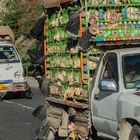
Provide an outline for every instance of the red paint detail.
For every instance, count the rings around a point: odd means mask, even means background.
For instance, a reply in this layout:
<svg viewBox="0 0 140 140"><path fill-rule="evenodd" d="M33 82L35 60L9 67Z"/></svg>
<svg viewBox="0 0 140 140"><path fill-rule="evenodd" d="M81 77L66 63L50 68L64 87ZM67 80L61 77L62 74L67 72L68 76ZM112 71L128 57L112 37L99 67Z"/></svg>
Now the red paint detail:
<svg viewBox="0 0 140 140"><path fill-rule="evenodd" d="M14 94L16 92L18 91L15 89L13 89Z"/></svg>

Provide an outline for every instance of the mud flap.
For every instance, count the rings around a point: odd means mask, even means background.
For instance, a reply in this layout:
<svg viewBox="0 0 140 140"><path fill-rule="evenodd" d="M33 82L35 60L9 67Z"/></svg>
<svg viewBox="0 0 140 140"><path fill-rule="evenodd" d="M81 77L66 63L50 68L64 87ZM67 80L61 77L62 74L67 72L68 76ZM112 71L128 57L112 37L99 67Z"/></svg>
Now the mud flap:
<svg viewBox="0 0 140 140"><path fill-rule="evenodd" d="M45 109L46 111L46 107L43 105L41 105L37 107L32 113L33 116L37 118L41 121L45 120L47 116Z"/></svg>
<svg viewBox="0 0 140 140"><path fill-rule="evenodd" d="M47 79L43 81L41 85L41 88L40 88L43 95L46 96L50 96L50 92L49 87L51 82L49 82L51 81Z"/></svg>
<svg viewBox="0 0 140 140"><path fill-rule="evenodd" d="M43 112L42 111L43 105L41 105L35 109L32 114L35 118L36 117L41 121L45 119L46 118L46 114Z"/></svg>

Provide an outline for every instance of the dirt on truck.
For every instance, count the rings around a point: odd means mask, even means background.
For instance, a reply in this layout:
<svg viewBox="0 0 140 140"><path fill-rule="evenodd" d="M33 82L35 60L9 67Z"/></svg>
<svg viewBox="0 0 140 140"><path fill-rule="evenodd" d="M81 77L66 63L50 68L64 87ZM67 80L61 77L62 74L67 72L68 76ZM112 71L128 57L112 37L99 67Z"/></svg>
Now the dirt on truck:
<svg viewBox="0 0 140 140"><path fill-rule="evenodd" d="M135 110L139 108L139 106L130 103L135 102L134 96L126 103L125 99L127 98L126 92L137 90L139 85L133 82L127 83L124 78L125 69L127 69L126 65L130 65L133 67L132 63L139 65L138 57L139 55L140 39L140 4L139 0L132 1L114 0L110 1L106 0L101 1L95 0L78 0L64 3L58 3L57 7L48 7L44 4L45 14L42 29L42 35L44 39L42 42L42 48L44 52L44 57L41 58L44 68L44 74L42 77L38 78L41 90L45 98L45 105L39 107L32 113L42 121L42 125L38 131L37 139L42 140L66 139L81 140L91 139L96 134L102 137L113 139L121 138L119 140L133 140L133 138L140 138L140 132L134 133L133 126L138 127L139 125L139 119L134 115ZM131 111L127 109L127 104L132 109ZM126 136L122 136L122 132L127 133ZM123 106L118 106L119 102ZM138 68L136 73L139 73ZM132 48L138 48L133 50Z"/></svg>

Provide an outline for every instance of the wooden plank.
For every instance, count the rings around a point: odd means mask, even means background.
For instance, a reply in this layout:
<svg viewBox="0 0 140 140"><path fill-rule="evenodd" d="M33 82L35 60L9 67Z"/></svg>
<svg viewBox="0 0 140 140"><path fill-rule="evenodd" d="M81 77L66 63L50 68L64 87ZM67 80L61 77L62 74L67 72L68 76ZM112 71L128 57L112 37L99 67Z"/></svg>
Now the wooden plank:
<svg viewBox="0 0 140 140"><path fill-rule="evenodd" d="M78 102L74 101L70 101L62 99L60 99L52 97L46 97L46 100L49 102L51 102L59 104L68 106L81 109L87 109L88 108L88 104Z"/></svg>

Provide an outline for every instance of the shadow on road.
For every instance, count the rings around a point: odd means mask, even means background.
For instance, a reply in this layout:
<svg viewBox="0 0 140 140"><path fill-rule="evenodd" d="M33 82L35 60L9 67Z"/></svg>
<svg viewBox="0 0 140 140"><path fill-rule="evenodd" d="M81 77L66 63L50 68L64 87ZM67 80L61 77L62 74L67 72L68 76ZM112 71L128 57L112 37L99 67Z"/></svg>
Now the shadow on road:
<svg viewBox="0 0 140 140"><path fill-rule="evenodd" d="M30 97L27 97L25 93L16 92L18 93L9 92L9 93L5 95L2 99L3 100L17 99L32 99L32 97L28 98Z"/></svg>

